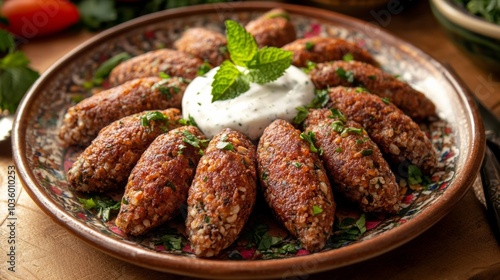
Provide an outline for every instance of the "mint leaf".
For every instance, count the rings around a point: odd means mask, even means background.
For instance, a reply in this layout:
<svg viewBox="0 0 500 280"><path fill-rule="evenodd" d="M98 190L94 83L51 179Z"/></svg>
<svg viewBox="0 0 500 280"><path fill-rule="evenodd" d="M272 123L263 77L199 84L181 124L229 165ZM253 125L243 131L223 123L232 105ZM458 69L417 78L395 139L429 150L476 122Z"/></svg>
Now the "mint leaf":
<svg viewBox="0 0 500 280"><path fill-rule="evenodd" d="M243 78L243 74L239 71L235 65L228 61L224 61L217 72L212 83L212 102L219 100L225 100L234 98L247 91L250 87L250 83Z"/></svg>
<svg viewBox="0 0 500 280"><path fill-rule="evenodd" d="M28 58L23 53L19 51L15 51L15 52L10 53L0 60L0 69L3 69L17 67L24 67L28 66L29 62Z"/></svg>
<svg viewBox="0 0 500 280"><path fill-rule="evenodd" d="M257 51L257 52L252 59L248 64L249 73L248 73L250 81L255 82L259 84L264 84L275 80L282 76L286 69L290 67L292 60L293 55L292 52L282 50L278 48L272 47L265 47Z"/></svg>
<svg viewBox="0 0 500 280"><path fill-rule="evenodd" d="M245 30L245 28L240 25L236 22L231 20L226 20L225 23L226 27L227 39L227 47L231 57L232 61L237 65L241 66L245 66L254 56L257 53L258 49L256 42L252 35Z"/></svg>
<svg viewBox="0 0 500 280"><path fill-rule="evenodd" d="M29 68L25 67L12 67L4 69L0 69L0 110L7 110L11 113L14 113L16 110L18 105L26 92L36 80L40 76L37 72Z"/></svg>
<svg viewBox="0 0 500 280"><path fill-rule="evenodd" d="M13 51L15 47L15 43L14 38L10 33L2 29L0 29L0 53L5 52L11 52Z"/></svg>

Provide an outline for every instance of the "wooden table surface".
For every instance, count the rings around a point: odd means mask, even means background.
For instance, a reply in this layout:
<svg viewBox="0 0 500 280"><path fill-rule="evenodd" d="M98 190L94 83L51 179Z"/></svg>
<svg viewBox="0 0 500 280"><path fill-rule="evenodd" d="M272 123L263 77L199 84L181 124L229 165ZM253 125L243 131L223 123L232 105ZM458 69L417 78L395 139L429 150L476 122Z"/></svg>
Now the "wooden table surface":
<svg viewBox="0 0 500 280"><path fill-rule="evenodd" d="M338 269L317 274L297 277L293 279L468 279L474 276L478 279L500 279L500 248L487 222L484 208L470 190L451 212L435 225L425 232L411 241L387 253L363 262ZM46 216L22 188L18 179L16 213L16 272L8 271L9 236L7 204L7 174L9 166L13 166L12 153L9 141L0 142L0 279L191 279L187 277L162 273L139 267L113 258L96 250L71 234L65 229ZM478 67L449 41L431 14L427 1L420 1L396 15L390 15L390 20L384 21L384 27L392 33L414 44L440 61L446 61L451 65L479 99L500 117L500 78ZM42 72L58 59L77 45L91 37L90 33L80 32L62 34L57 36L28 42L22 49L31 60L33 67ZM364 18L372 21L369 16Z"/></svg>

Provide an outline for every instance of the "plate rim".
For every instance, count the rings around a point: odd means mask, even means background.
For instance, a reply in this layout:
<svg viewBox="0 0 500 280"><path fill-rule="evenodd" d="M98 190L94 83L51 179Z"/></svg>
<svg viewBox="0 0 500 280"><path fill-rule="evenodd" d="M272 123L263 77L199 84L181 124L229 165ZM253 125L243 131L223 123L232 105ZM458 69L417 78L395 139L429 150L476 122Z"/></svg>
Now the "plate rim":
<svg viewBox="0 0 500 280"><path fill-rule="evenodd" d="M407 242L421 234L450 212L465 194L474 181L475 177L481 164L485 147L484 127L470 90L448 71L441 63L410 43L393 35L377 26L352 17L319 8L276 2L230 2L224 3L199 5L166 10L147 15L113 27L94 36L68 53L47 69L35 83L23 99L16 114L12 134L12 147L14 161L24 188L39 207L54 221L85 242L98 250L121 260L150 269L189 276L233 279L277 277L300 275L320 272L363 261L385 253ZM156 23L168 18L178 18L229 9L224 5L229 5L233 12L262 12L279 7L295 14L332 23L332 17L348 26L355 28L367 27L376 32L384 41L398 42L427 60L434 66L435 70L440 71L458 95L458 101L463 105L467 122L471 127L471 133L466 142L471 143L470 154L465 155L468 159L462 168L471 171L467 174L456 172L454 180L456 187L453 192L445 191L432 209L427 209L406 223L363 242L336 249L308 255L281 259L240 261L214 260L188 257L150 251L126 243L101 234L65 212L63 208L57 204L38 186L31 170L27 169L28 163L26 155L26 135L22 132L27 130L28 122L26 118L37 97L36 92L50 82L50 78L67 65L76 57L90 48L97 47L107 40L127 32L130 27L139 28ZM297 271L297 259L303 264Z"/></svg>

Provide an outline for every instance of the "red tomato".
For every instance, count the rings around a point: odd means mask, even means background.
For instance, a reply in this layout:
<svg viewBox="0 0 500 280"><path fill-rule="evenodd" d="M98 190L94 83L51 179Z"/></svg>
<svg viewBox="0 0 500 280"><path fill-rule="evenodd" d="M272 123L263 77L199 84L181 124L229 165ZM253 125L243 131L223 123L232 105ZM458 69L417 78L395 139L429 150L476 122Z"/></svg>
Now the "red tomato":
<svg viewBox="0 0 500 280"><path fill-rule="evenodd" d="M6 0L0 8L0 15L8 19L10 25L1 27L16 35L27 39L50 34L60 31L76 23L79 19L79 13L77 7L69 1L61 0Z"/></svg>

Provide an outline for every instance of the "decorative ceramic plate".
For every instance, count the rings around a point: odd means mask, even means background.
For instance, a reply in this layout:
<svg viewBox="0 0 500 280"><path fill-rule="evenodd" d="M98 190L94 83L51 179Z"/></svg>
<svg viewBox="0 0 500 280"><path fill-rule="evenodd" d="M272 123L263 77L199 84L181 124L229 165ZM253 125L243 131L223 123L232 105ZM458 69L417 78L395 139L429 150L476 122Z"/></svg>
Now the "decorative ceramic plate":
<svg viewBox="0 0 500 280"><path fill-rule="evenodd" d="M101 251L128 262L161 271L212 278L245 278L284 277L332 269L371 258L403 244L426 230L450 211L472 185L480 165L484 151L484 133L476 108L467 92L442 65L418 49L369 24L331 12L313 8L266 2L237 2L164 11L138 19L101 33L66 56L44 73L27 95L20 106L13 128L13 150L19 173L28 192L41 208L57 222ZM91 94L85 85L101 62L114 55L124 51L136 55L158 48L168 47L188 27L203 26L224 32L224 19L233 19L243 24L276 6L287 9L300 37L317 35L342 37L370 50L386 71L399 76L422 91L436 104L440 119L424 126L439 156L439 171L430 176L430 184L417 188L407 188L402 212L393 216L364 215L340 204L333 236L321 252L312 253L301 248L300 244L272 219L264 205L258 205L239 239L216 259L199 259L192 254L183 226L183 215L142 237L126 237L114 224L113 220L104 222L95 211L85 209L78 199L87 197L68 189L65 173L72 160L81 150L63 148L57 134L64 112L80 97Z"/></svg>

